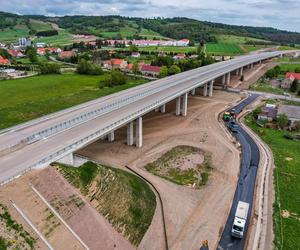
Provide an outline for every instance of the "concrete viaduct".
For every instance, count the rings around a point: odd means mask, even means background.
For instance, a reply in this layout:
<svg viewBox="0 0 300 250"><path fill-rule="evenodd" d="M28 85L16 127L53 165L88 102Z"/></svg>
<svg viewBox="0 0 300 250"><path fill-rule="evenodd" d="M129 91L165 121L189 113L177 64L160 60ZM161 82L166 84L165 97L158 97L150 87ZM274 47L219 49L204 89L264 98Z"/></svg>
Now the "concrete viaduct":
<svg viewBox="0 0 300 250"><path fill-rule="evenodd" d="M154 81L149 83L73 107L5 130L0 132L0 183L5 183L31 169L44 167L55 161L73 164L73 152L101 138L105 138L110 141L114 141L114 131L123 126L127 126L127 145L141 147L143 143L143 115L153 111L165 113L167 103L176 100L176 115L187 116L189 95L195 95L197 88L201 88L203 96L212 96L214 87L218 84L223 88L229 86L231 74L242 75L245 68L251 68L255 64L280 56L285 52L267 52L259 54L242 56L231 60L213 64Z"/></svg>

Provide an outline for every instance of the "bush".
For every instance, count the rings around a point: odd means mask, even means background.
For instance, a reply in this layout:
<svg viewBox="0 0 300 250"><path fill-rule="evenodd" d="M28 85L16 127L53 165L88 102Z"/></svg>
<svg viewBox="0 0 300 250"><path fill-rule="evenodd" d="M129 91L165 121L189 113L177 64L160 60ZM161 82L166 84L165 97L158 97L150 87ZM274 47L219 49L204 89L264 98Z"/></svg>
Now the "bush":
<svg viewBox="0 0 300 250"><path fill-rule="evenodd" d="M300 88L297 93L298 96L300 96Z"/></svg>
<svg viewBox="0 0 300 250"><path fill-rule="evenodd" d="M176 65L172 65L169 69L168 71L169 75L173 75L181 72L181 69Z"/></svg>
<svg viewBox="0 0 300 250"><path fill-rule="evenodd" d="M103 73L102 68L90 62L85 60L86 59L81 59L79 63L78 62L77 71L78 74L95 75L102 75Z"/></svg>
<svg viewBox="0 0 300 250"><path fill-rule="evenodd" d="M282 128L282 129L288 125L288 118L286 114L280 114L277 119L277 123L280 128Z"/></svg>
<svg viewBox="0 0 300 250"><path fill-rule="evenodd" d="M293 83L292 81L291 90L293 92L297 92L298 91L298 87L299 83L297 79L294 79Z"/></svg>
<svg viewBox="0 0 300 250"><path fill-rule="evenodd" d="M102 88L103 86L107 87L111 87L115 86L122 85L126 84L127 80L125 76L119 71L117 70L113 70L109 76L108 74L108 76L104 82L104 84L102 83L101 82L99 87Z"/></svg>
<svg viewBox="0 0 300 250"><path fill-rule="evenodd" d="M40 66L40 74L44 75L45 74L58 74L62 73L60 71L60 65L56 63L41 63Z"/></svg>
<svg viewBox="0 0 300 250"><path fill-rule="evenodd" d="M266 76L269 78L274 78L278 77L278 76L281 72L281 68L278 66L274 67L274 68L267 71Z"/></svg>

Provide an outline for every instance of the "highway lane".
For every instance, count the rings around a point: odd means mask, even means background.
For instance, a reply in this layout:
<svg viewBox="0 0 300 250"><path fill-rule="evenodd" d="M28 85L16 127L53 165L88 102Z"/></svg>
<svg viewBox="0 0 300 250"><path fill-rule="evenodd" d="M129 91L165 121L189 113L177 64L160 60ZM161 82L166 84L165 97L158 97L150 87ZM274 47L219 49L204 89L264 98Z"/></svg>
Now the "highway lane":
<svg viewBox="0 0 300 250"><path fill-rule="evenodd" d="M174 85L183 84L188 80L203 81L202 77L206 75L210 71L218 71L221 75L229 71L249 63L257 58L264 58L267 56L275 55L276 51L271 53L269 53L258 55L250 55L237 58L230 61L218 63L192 70L176 75L155 81L124 91L89 102L64 111L55 113L40 119L14 127L7 131L8 132L0 134L0 150L3 149L8 148L16 144L21 140L33 134L55 126L56 125L75 118L92 111L103 109L101 112L87 119L91 119L107 112L111 112L121 106L127 105L130 100L125 99L136 97L130 101L134 101L143 98L143 96L137 96L142 93L149 92L148 94L161 91L160 89L165 89ZM79 118L73 126L78 124L81 122ZM109 105L112 105L117 102L121 102L117 105L109 107Z"/></svg>
<svg viewBox="0 0 300 250"><path fill-rule="evenodd" d="M74 143L82 138L94 133L100 129L107 127L112 123L122 119L125 113L134 113L140 110L139 105L148 106L156 102L161 99L163 102L167 102L173 99L172 97L163 101L164 97L171 96L175 93L179 94L186 92L186 89L194 85L194 80L185 81L185 85L177 85L133 103L118 109L115 111L96 118L87 123L83 123L71 129L63 131L51 137L28 145L21 150L15 151L7 155L0 157L0 182L4 181L9 176L13 176L17 173L23 171L30 166L34 165L40 158L43 158L60 150L65 147ZM211 73L207 73L207 78ZM137 116L144 115L142 113ZM85 145L82 143L81 147ZM103 135L107 133L103 132Z"/></svg>
<svg viewBox="0 0 300 250"><path fill-rule="evenodd" d="M251 216L251 211L253 203L253 199L255 188L255 184L257 172L258 165L260 160L260 155L258 147L252 138L240 127L239 127L238 131L235 136L242 146L242 158L239 177L233 201L231 209L218 246L218 250L243 250L244 248L247 232ZM250 204L249 208L249 212L246 225L244 238L240 239L235 238L231 236L231 230L238 202L239 200L247 202ZM256 99L259 95L252 95L235 107L237 113L240 113L245 107Z"/></svg>

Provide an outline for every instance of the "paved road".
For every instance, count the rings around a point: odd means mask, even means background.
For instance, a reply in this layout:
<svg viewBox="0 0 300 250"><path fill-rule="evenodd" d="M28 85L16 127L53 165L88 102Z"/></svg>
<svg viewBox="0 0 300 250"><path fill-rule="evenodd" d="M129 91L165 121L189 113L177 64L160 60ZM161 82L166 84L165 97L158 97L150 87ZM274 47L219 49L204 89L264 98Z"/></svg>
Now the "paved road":
<svg viewBox="0 0 300 250"><path fill-rule="evenodd" d="M102 111L94 116L88 117L84 121L80 121L74 125L63 129L50 135L40 137L33 143L27 144L22 148L4 155L0 156L0 184L32 167L43 167L69 153L71 153L106 134L149 112L183 94L214 79L242 66L245 66L258 60L275 56L281 52L271 52L257 55L249 55L228 61L210 65L159 80L108 96L59 112L32 121L15 127L8 130L0 135L0 149L13 144L19 140L45 129L51 128L57 124L66 124L66 121L70 120L97 109Z"/></svg>
<svg viewBox="0 0 300 250"><path fill-rule="evenodd" d="M237 139L238 139L242 146L242 158L239 178L234 197L231 209L222 235L219 243L218 250L243 250L245 242L246 236L242 239L237 239L231 236L231 229L234 218L235 213L237 206L239 200L244 201L250 203L250 212L252 208L253 198L254 193L257 169L260 159L259 148L251 137L240 127L238 131L235 135ZM245 107L256 99L259 95L251 95L245 100L234 108L239 114ZM249 212L245 231L245 235L247 235L247 232L251 214Z"/></svg>
<svg viewBox="0 0 300 250"><path fill-rule="evenodd" d="M264 92L254 91L246 90L248 91L244 91L250 94L254 94L262 96L269 99L279 99L289 101L300 102L300 98L299 97L295 97L291 95L286 96L284 95L280 95Z"/></svg>

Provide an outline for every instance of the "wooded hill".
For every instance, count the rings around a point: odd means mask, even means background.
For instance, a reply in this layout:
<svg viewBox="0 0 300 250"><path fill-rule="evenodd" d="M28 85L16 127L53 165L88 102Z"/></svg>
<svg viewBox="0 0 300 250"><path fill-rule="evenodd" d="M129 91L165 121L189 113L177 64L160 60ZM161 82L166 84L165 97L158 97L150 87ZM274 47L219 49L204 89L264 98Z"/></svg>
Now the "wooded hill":
<svg viewBox="0 0 300 250"><path fill-rule="evenodd" d="M72 33L89 34L105 38L133 38L137 39L142 38L155 38L165 39L169 38L176 39L187 38L193 41L198 42L202 41L207 42L217 42L217 36L222 34L239 36L265 40L280 44L300 44L300 33L281 30L269 27L262 27L240 26L209 22L180 17L172 18L136 18L116 16L75 16L53 17L34 15L21 16L8 13L0 12L0 31L8 31L9 29L17 31L22 27L26 29L28 34L34 34L35 32L53 29L49 23L56 23L62 28ZM264 42L255 40L251 43L262 43Z"/></svg>

